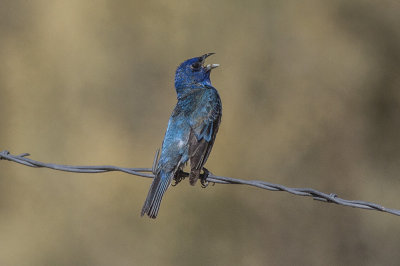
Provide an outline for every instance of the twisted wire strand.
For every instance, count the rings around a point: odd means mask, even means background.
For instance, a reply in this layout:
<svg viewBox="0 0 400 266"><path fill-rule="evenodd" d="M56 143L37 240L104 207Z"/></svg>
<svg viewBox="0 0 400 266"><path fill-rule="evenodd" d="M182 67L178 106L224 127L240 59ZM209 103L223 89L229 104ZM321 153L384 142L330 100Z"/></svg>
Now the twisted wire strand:
<svg viewBox="0 0 400 266"><path fill-rule="evenodd" d="M245 180L214 175L210 172L206 181L213 183L224 184L242 184L268 190L273 191L284 191L299 196L305 196L328 203L334 203L340 205L363 209L380 211L395 215L400 216L400 210L386 208L378 204L357 200L348 200L340 198L334 193L327 194L311 188L292 188L277 184L256 180ZM119 171L138 176L149 178L154 178L154 170L158 157L159 151L157 151L152 168L126 168L108 165L96 166L81 166L63 165L39 162L26 157L31 154L25 153L18 155L13 155L5 150L0 153L0 159L7 160L31 167L38 168L48 168L61 171L84 173L100 173L114 171ZM183 174L187 176L189 174L185 173Z"/></svg>

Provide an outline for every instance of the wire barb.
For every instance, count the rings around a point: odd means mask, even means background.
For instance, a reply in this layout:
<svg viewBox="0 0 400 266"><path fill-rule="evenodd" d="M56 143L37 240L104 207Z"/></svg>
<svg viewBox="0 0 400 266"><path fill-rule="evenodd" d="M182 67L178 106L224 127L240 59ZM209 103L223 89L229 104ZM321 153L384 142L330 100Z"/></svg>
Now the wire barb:
<svg viewBox="0 0 400 266"><path fill-rule="evenodd" d="M157 149L155 155L152 167L152 172L155 176L156 174L156 170L159 159L159 157L160 149Z"/></svg>
<svg viewBox="0 0 400 266"><path fill-rule="evenodd" d="M332 193L328 194L309 188L292 188L277 184L269 183L264 181L250 180L245 180L219 176L215 176L210 171L204 182L209 182L221 184L242 184L268 190L273 191L285 191L294 195L311 197L316 200L328 203L334 203L339 205L370 210L374 210L384 212L395 215L400 216L400 210L386 208L380 205L370 202L355 200L346 200L338 197L337 194ZM26 157L30 155L27 152L19 155L12 155L7 150L3 150L0 154L0 160L8 160L31 167L38 168L48 168L61 171L84 173L100 173L112 171L119 171L138 176L149 178L154 178L155 169L158 161L159 153L158 149L156 153L152 168L125 168L114 166L105 165L101 166L80 166L62 165L39 162ZM189 173L181 172L182 180Z"/></svg>

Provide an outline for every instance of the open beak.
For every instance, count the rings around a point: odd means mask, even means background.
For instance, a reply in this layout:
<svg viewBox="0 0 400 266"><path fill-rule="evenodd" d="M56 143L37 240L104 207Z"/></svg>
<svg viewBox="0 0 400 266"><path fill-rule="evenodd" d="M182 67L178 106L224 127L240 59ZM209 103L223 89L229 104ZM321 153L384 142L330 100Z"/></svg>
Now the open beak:
<svg viewBox="0 0 400 266"><path fill-rule="evenodd" d="M220 65L218 64L207 64L205 67L207 71L209 71L213 69L218 67ZM207 53L208 54L204 54L202 57L201 55L202 61L204 64L205 59L210 56L216 53Z"/></svg>

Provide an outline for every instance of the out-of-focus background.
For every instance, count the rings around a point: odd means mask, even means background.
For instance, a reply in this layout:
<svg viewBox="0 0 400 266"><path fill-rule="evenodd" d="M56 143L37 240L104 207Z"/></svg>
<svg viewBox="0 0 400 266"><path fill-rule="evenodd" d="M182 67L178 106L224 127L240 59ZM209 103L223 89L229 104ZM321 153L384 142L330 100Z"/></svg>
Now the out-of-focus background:
<svg viewBox="0 0 400 266"><path fill-rule="evenodd" d="M6 149L15 154L29 152L34 160L63 164L98 165L107 164L128 167L151 167L155 150L161 145L169 116L176 102L173 79L176 66L184 60L208 52L217 52L208 62L222 65L212 73L213 85L219 90L223 105L223 118L219 133L207 166L214 174L246 179L258 179L294 187L310 187L346 198L376 202L388 207L400 209L400 2L396 0L256 1L38 1L3 1L0 5L0 150ZM164 198L159 216L155 221L139 215L151 180L116 172L101 174L78 174L31 168L0 160L0 265L360 265L400 265L400 218L393 215L327 204L305 198L238 185L216 185L203 189L190 186L187 181L169 189Z"/></svg>

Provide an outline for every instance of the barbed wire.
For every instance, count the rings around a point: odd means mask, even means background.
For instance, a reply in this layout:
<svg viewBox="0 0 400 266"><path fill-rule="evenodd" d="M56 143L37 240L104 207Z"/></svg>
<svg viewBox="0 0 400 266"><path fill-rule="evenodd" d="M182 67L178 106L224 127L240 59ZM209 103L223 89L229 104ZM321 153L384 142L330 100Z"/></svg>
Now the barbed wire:
<svg viewBox="0 0 400 266"><path fill-rule="evenodd" d="M210 172L206 180L207 182L222 184L242 184L268 190L273 191L284 191L299 196L307 196L319 201L357 208L380 211L400 216L400 210L386 208L378 204L364 201L354 200L348 200L340 198L334 193L327 194L310 188L292 188L277 184L256 180L245 180L214 175ZM94 166L81 166L63 165L39 162L26 157L31 154L25 153L18 155L13 155L5 150L0 153L0 159L12 161L17 163L36 168L48 168L61 171L83 173L100 173L114 171L119 171L138 176L149 178L154 178L154 167L158 157L158 151L153 164L153 168L126 168L108 165ZM183 173L183 176L188 176L188 173Z"/></svg>

